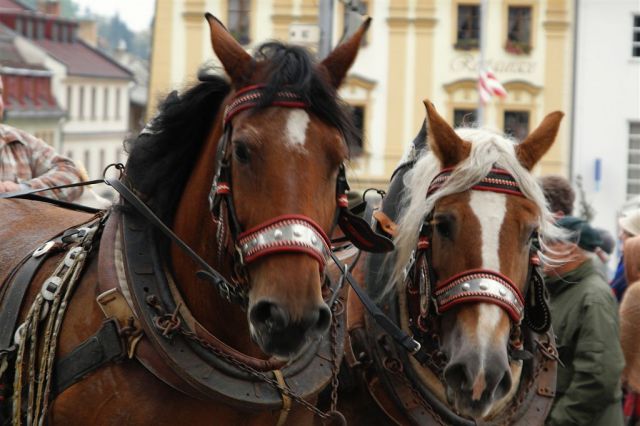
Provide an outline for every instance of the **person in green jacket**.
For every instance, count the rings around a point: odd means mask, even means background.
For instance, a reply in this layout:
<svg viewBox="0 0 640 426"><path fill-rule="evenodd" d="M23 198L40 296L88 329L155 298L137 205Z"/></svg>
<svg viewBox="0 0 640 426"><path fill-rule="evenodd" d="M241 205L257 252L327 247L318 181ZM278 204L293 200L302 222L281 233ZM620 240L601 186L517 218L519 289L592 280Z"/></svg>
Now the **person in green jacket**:
<svg viewBox="0 0 640 426"><path fill-rule="evenodd" d="M620 343L617 304L605 279L593 261L593 253L602 242L599 233L583 220L570 216L559 218L557 224L575 235L574 242L558 242L551 244L546 254L563 263L545 266L546 282L549 291L552 322L561 363L558 367L556 394L554 404L546 421L547 426L590 425L615 426L623 424L620 377L624 366L624 359Z"/></svg>

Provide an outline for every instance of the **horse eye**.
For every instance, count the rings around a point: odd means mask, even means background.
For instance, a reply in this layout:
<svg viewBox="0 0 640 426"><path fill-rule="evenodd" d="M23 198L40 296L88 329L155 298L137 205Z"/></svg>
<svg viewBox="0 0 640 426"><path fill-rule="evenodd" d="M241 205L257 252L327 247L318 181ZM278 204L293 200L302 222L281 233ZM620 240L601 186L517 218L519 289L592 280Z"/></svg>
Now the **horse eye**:
<svg viewBox="0 0 640 426"><path fill-rule="evenodd" d="M447 220L439 219L435 224L435 228L439 235L443 237L451 240L453 236L453 227L451 222Z"/></svg>
<svg viewBox="0 0 640 426"><path fill-rule="evenodd" d="M250 155L248 147L243 143L235 143L234 146L234 156L238 162L245 164L249 162L250 158Z"/></svg>

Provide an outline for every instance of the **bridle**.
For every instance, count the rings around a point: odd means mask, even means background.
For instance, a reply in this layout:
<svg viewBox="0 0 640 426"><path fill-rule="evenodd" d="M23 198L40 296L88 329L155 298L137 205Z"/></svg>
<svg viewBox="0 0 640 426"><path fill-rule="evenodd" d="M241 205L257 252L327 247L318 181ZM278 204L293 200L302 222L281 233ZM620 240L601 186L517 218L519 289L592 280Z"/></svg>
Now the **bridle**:
<svg viewBox="0 0 640 426"><path fill-rule="evenodd" d="M498 271L482 268L463 271L444 280L440 280L432 266L432 255L433 213L431 211L422 224L417 245L405 270L406 289L413 323L419 332L426 332L434 318L462 304L483 302L499 306L508 314L514 327L519 327L524 320L527 326L537 333L546 332L550 326L550 318L539 259L537 253L539 249L537 233L533 234L529 242L530 250L530 257L526 288L522 292L511 279ZM495 165L487 175L469 189L477 191L487 191L525 197L514 177L507 171ZM431 196L445 184L452 174L453 169L443 169L432 181L427 192L427 197Z"/></svg>
<svg viewBox="0 0 640 426"><path fill-rule="evenodd" d="M259 259L272 255L286 253L300 253L311 257L318 262L321 278L330 256L332 248L330 239L322 228L312 219L304 215L283 215L272 218L247 230L243 230L238 219L233 199L230 146L233 129L233 118L240 112L265 105L265 85L251 85L237 91L225 109L223 121L224 130L217 147L215 175L209 197L211 212L218 229L218 241L224 240L225 227L229 229L233 250L234 266L232 274L232 282L219 286L221 295L228 300L246 306L248 299L249 275L246 267ZM369 251L387 251L393 249L393 244L386 237L374 233L365 221L351 213L348 208L347 194L349 190L344 164L340 164L336 185L336 206L331 233L337 224L349 239L359 248ZM308 102L296 92L284 89L276 92L272 97L268 105L289 108L309 108Z"/></svg>

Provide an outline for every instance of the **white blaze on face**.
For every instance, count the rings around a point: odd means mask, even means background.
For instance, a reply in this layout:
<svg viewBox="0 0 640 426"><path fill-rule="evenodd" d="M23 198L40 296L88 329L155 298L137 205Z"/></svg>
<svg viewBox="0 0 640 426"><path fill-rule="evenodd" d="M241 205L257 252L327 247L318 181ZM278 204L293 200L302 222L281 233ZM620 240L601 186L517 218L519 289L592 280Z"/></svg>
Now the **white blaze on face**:
<svg viewBox="0 0 640 426"><path fill-rule="evenodd" d="M471 190L470 207L480 223L481 233L481 248L482 268L500 272L500 265L499 249L500 245L500 232L506 213L506 195L499 193ZM502 310L499 306L482 302L478 307L478 318L476 334L478 340L479 350L484 363L483 356L492 338L495 338L494 333L500 322Z"/></svg>
<svg viewBox="0 0 640 426"><path fill-rule="evenodd" d="M286 126L286 134L288 143L292 146L297 148L304 149L304 145L306 140L306 131L310 120L309 116L305 110L296 108L289 111Z"/></svg>

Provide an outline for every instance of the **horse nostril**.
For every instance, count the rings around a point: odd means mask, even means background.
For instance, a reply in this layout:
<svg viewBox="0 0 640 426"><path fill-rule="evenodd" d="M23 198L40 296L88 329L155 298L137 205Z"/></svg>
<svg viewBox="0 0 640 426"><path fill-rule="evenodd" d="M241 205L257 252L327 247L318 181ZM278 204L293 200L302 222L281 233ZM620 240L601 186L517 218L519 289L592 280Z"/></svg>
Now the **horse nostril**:
<svg viewBox="0 0 640 426"><path fill-rule="evenodd" d="M265 326L271 329L283 329L287 327L289 323L289 316L286 311L276 304L268 301L261 301L252 307L250 314L251 321L257 326Z"/></svg>
<svg viewBox="0 0 640 426"><path fill-rule="evenodd" d="M325 305L324 305L319 308L319 313L318 318L313 329L319 333L323 333L329 328L331 321L331 312L329 308Z"/></svg>
<svg viewBox="0 0 640 426"><path fill-rule="evenodd" d="M446 368L444 374L445 380L449 386L457 391L467 390L470 389L471 379L470 374L468 374L468 371L464 364L460 363L456 363L451 365Z"/></svg>
<svg viewBox="0 0 640 426"><path fill-rule="evenodd" d="M495 393L496 399L499 399L505 396L511 390L512 382L510 371L506 371L497 386Z"/></svg>

